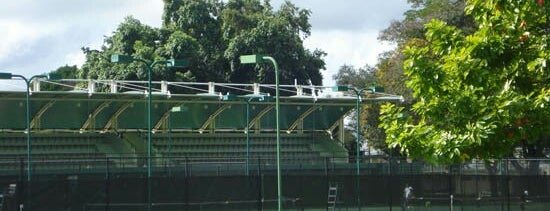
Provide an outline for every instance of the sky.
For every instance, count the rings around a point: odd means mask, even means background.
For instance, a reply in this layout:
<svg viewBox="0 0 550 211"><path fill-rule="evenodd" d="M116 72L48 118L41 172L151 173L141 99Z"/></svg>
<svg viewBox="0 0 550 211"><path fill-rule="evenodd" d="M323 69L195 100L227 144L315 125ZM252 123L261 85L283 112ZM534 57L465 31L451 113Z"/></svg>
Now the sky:
<svg viewBox="0 0 550 211"><path fill-rule="evenodd" d="M0 72L9 72L22 75L27 77L52 71L63 65L75 65L79 66L84 63L85 58L80 47L89 47L93 49L99 49L103 43L104 37L111 35L118 25L127 16L133 16L145 24L155 27L160 27L163 5L162 0L40 0L4 0L0 9ZM331 75L336 74L339 67L345 64L360 67L367 64L376 65L378 54L393 48L391 44L378 41L377 38L380 31L388 26L392 20L402 19L404 13L409 7L405 0L291 0L296 6L312 10L310 21L312 27L311 36L305 39L304 44L307 49L321 49L328 54L325 58L327 70L322 71L324 78L323 85L335 85ZM0 89L9 89L20 85L0 80ZM271 0L272 4L276 9L284 0Z"/></svg>

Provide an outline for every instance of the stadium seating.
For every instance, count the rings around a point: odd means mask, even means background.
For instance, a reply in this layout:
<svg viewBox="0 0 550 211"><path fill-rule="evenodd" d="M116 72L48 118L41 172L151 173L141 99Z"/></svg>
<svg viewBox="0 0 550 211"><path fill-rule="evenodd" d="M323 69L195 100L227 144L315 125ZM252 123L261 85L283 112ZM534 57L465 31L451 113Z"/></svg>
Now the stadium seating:
<svg viewBox="0 0 550 211"><path fill-rule="evenodd" d="M183 133L185 134L155 134L153 142L154 149L164 157L184 158L194 161L210 161L215 162L232 160L235 161L243 161L246 156L246 135L238 133L195 134ZM282 160L286 163L301 163L324 162L325 156L320 156L325 152L313 146L318 142L312 135L306 134L281 134L281 154ZM275 134L251 134L250 139L250 158L255 161L259 159L263 162L274 162L276 158L276 138Z"/></svg>
<svg viewBox="0 0 550 211"><path fill-rule="evenodd" d="M55 133L42 134L38 133L32 135L32 145L31 149L33 165L36 171L51 169L60 169L89 168L106 165L106 154L100 151L97 147L98 140L105 138L107 136L92 134L85 134L87 135L68 133ZM27 159L27 138L26 134L18 133L5 133L0 136L0 169L18 169Z"/></svg>
<svg viewBox="0 0 550 211"><path fill-rule="evenodd" d="M133 132L120 133L122 134L74 133L33 133L32 140L32 158L34 171L44 172L52 170L75 169L79 170L94 169L100 171L108 165L113 168L120 167L129 168L146 166L147 146L147 133ZM244 163L246 158L246 134L240 133L207 133L203 134L191 133L158 133L153 136L152 152L154 165L179 164L190 162ZM307 164L324 163L327 159L331 162L347 162L347 152L339 145L323 136L316 136L309 134L281 134L281 160L286 164ZM27 158L27 138L25 133L2 133L0 137L0 169L9 170L17 170L25 167ZM254 163L274 164L276 160L276 136L272 133L250 134L250 161Z"/></svg>

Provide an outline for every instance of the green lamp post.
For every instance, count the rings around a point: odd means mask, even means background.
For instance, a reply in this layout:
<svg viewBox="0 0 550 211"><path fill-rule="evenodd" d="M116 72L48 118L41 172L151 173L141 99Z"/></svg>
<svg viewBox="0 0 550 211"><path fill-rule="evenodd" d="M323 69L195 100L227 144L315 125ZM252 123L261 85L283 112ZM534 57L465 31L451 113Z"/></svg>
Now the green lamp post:
<svg viewBox="0 0 550 211"><path fill-rule="evenodd" d="M147 129L148 133L147 140L147 168L148 190L147 199L148 201L147 206L148 210L151 210L152 203L151 194L152 163L152 106L152 75L153 67L158 64L166 64L170 67L182 67L187 66L188 60L177 60L173 59L163 60L156 60L152 62L147 62L146 60L139 58L135 58L131 56L115 54L111 56L111 62L116 63L130 63L135 61L140 62L146 65L148 69L148 88L147 115Z"/></svg>
<svg viewBox="0 0 550 211"><path fill-rule="evenodd" d="M150 179L152 175L152 121L151 117L152 109L152 75L153 67L158 64L167 64L168 67L183 67L187 66L188 62L187 60L177 60L173 59L163 60L157 60L152 62L148 62L145 60L139 58L135 58L131 56L115 54L111 56L111 62L116 63L130 63L135 61L140 62L144 64L148 67L148 91L147 114L147 129L148 133L147 140L147 174Z"/></svg>
<svg viewBox="0 0 550 211"><path fill-rule="evenodd" d="M276 152L277 174L277 203L279 211L282 209L282 200L281 177L281 170L280 161L281 157L280 148L280 132L279 115L280 111L279 106L279 82L278 65L276 61L273 57L268 56L256 55L244 55L239 57L242 64L252 64L263 63L269 61L274 65L275 75L275 83L276 87L275 88L276 92L275 97L276 122Z"/></svg>
<svg viewBox="0 0 550 211"><path fill-rule="evenodd" d="M245 172L245 176L249 176L250 154L250 123L250 107L251 101L255 100L256 99L260 101L269 101L271 98L271 96L265 95L247 95L242 97L246 98L246 125L245 129L246 137L246 151ZM225 95L221 97L223 101L233 101L238 100L236 96L229 95Z"/></svg>
<svg viewBox="0 0 550 211"><path fill-rule="evenodd" d="M359 89L349 86L334 86L332 91L347 91L351 90L355 93L356 97L356 133L356 171L357 185L356 190L357 200L357 204L360 211L360 193L359 189L360 175L360 147L361 137L360 116L361 112L360 107L361 96L365 90L371 93L377 92L381 92L384 90L380 87L372 87Z"/></svg>
<svg viewBox="0 0 550 211"><path fill-rule="evenodd" d="M26 123L27 141L27 195L28 193L27 200L28 200L25 209L27 210L31 210L31 198L30 198L32 171L32 138L30 124L30 85L33 80L38 78L42 78L52 80L56 80L60 78L60 76L56 74L42 75L35 75L27 79L27 78L22 75L18 75L10 73L0 73L0 79L6 79L19 78L25 81L26 89L26 118L25 125Z"/></svg>
<svg viewBox="0 0 550 211"><path fill-rule="evenodd" d="M19 78L25 81L26 87L26 119L27 145L27 181L31 181L32 173L32 147L30 121L30 85L33 80L39 78L54 80L60 79L60 76L56 74L42 75L35 75L29 78L27 78L22 75L18 75L10 73L0 73L0 79L6 79Z"/></svg>

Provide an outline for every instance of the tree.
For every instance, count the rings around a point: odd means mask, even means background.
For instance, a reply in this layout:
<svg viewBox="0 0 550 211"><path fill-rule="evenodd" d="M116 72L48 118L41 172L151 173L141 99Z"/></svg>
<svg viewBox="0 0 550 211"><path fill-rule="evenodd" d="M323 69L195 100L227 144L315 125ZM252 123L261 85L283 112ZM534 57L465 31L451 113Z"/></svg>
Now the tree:
<svg viewBox="0 0 550 211"><path fill-rule="evenodd" d="M319 50L311 51L303 47L303 40L310 34L309 10L301 9L288 2L284 3L278 11L274 11L268 1L250 0L230 0L226 2L219 0L164 0L163 27L158 29L147 26L132 17L126 18L110 36L106 37L101 50L83 49L87 59L79 72L80 78L131 80L147 80L146 68L139 62L128 64L113 64L109 62L110 54L126 54L149 61L172 58L184 58L190 60L190 66L184 70L170 68L160 65L153 69L153 80L252 83L275 83L271 65L241 66L238 61L240 54L266 54L274 57L280 64L281 83L292 84L296 78L300 84L310 80L315 84L321 84L322 80L320 69L324 69L325 64L322 58L326 54Z"/></svg>
<svg viewBox="0 0 550 211"><path fill-rule="evenodd" d="M546 64L550 57L550 48L548 47L549 29L548 15L550 8L544 1L524 0L508 0L498 1L470 0L466 7L466 14L471 15L478 27L471 33L467 33L440 20L431 20L425 27L426 41L419 41L405 47L405 73L408 77L407 86L413 90L413 96L418 99L413 105L409 114L404 108L389 104L382 106L381 125L386 131L388 144L392 147L400 147L403 153L434 162L452 162L478 158L499 158L509 155L514 147L526 143L534 143L549 130L550 100L550 87L549 68Z"/></svg>
<svg viewBox="0 0 550 211"><path fill-rule="evenodd" d="M404 13L405 18L400 21L392 21L389 27L382 31L379 36L379 40L392 42L402 46L413 39L424 39L425 30L424 25L433 19L438 19L443 21L450 25L461 28L464 33L469 34L476 28L472 18L465 14L464 11L466 0L408 0L412 8Z"/></svg>
<svg viewBox="0 0 550 211"><path fill-rule="evenodd" d="M382 129L378 128L379 120L380 103L374 102L361 105L361 121L360 119L361 127L362 137L368 141L369 148L379 149L388 152L388 149L385 143L384 132ZM378 85L376 75L377 73L376 68L367 65L361 68L357 68L347 65L342 65L337 74L333 75L333 79L340 85L346 85L358 88L364 88ZM352 114L349 119L351 119L346 126L346 131L350 131L351 133L356 134L356 127L357 125L356 114ZM353 139L353 144L346 144L346 147L353 146L353 148L348 148L350 155L355 156L355 139Z"/></svg>
<svg viewBox="0 0 550 211"><path fill-rule="evenodd" d="M227 60L223 59L223 52L227 45L222 38L223 31L222 29L223 19L220 14L224 9L222 2L213 0L191 0L187 1L175 0L165 0L163 20L163 28L169 35L176 32L184 34L196 42L190 50L187 46L182 46L178 55L169 55L172 56L179 56L179 58L187 58L192 60L192 67L190 70L196 81L214 81L219 82L228 80L230 72Z"/></svg>
<svg viewBox="0 0 550 211"><path fill-rule="evenodd" d="M115 54L120 54L129 55L149 61L160 59L170 58L182 54L182 49L187 49L196 50L197 46L196 40L182 32L175 31L166 35L165 31L158 30L143 24L133 17L127 17L124 22L120 24L112 36L106 38L101 50L93 50L86 48L82 49L86 57L86 61L80 69L78 74L80 78L99 79L132 80L147 80L147 69L143 63L135 62L128 64L115 64L110 62L110 55ZM152 77L153 80L183 79L176 77L175 69L170 69L163 66L155 66Z"/></svg>
<svg viewBox="0 0 550 211"><path fill-rule="evenodd" d="M405 46L414 45L419 42L425 42L425 33L424 24L435 18L443 20L449 24L461 28L464 33L471 33L476 26L472 19L464 13L465 4L466 0L408 0L412 8L404 13L405 19L398 21L393 21L388 28L384 29L380 34L378 40L394 43L397 47L393 50L384 53L379 56L379 60L376 66L377 70L377 78L381 86L383 86L386 92L396 94L403 96L406 101L400 104L407 110L411 108L413 103L418 99L413 97L411 88L406 86L407 77L404 73L403 65L405 58L403 53ZM382 145L384 150L388 146ZM393 148L396 152L400 149ZM380 135L385 136L382 132Z"/></svg>
<svg viewBox="0 0 550 211"><path fill-rule="evenodd" d="M257 82L266 83L274 83L275 79L272 65L257 65L256 67L242 66L238 63L238 56L245 54L265 54L276 58L279 64L280 84L293 84L295 79L301 84L306 84L308 80L317 85L322 84L322 76L319 70L325 68L325 62L321 59L327 54L318 49L311 51L303 47L303 39L310 35L309 10L300 9L289 2L285 2L277 12L273 12L269 4L262 5L255 1L234 0L228 2L227 7L223 14L227 21L223 23L227 34L224 38L228 43L228 47L224 53L224 57L231 63L231 81L241 83ZM245 13L239 12L244 10Z"/></svg>
<svg viewBox="0 0 550 211"><path fill-rule="evenodd" d="M336 84L343 85L354 86L352 87L363 88L373 86L378 82L376 76L377 72L375 68L365 64L365 67L357 68L353 66L348 65L344 65L339 68L338 73L332 76L333 80L335 80Z"/></svg>
<svg viewBox="0 0 550 211"><path fill-rule="evenodd" d="M64 65L49 73L50 74L54 74L58 76L62 79L71 79L76 78L77 71L78 69L76 65L71 66L67 65ZM76 86L76 84L71 82L66 82L62 84L67 85L67 86L53 84L51 83L44 83L41 88L42 91L66 91L73 90L73 89L74 88L70 86Z"/></svg>
<svg viewBox="0 0 550 211"><path fill-rule="evenodd" d="M403 70L403 63L404 59L403 51L405 47L425 40L425 32L424 25L433 19L439 19L444 21L449 25L455 26L461 29L463 33L468 34L474 30L475 26L473 19L464 13L465 4L466 0L408 0L412 8L404 13L405 18L400 21L393 21L388 28L384 29L380 34L378 38L379 40L393 43L397 45L396 49L381 54L377 66L377 76L381 85L384 87L387 92L402 95L408 101L404 104L409 104L415 100L412 96L412 90L405 86L406 77Z"/></svg>
<svg viewBox="0 0 550 211"><path fill-rule="evenodd" d="M406 77L403 71L403 62L405 58L403 52L405 46L414 45L419 42L424 42L425 38L425 30L424 25L433 19L438 19L443 21L450 25L455 26L461 29L463 33L468 34L472 33L476 26L472 18L464 13L466 0L408 0L412 8L404 13L405 19L398 21L392 21L389 27L383 30L378 37L379 40L393 43L397 45L396 49L384 53L379 56L379 61L377 65L377 76L381 84L387 92L398 94L403 96L410 102L414 101L411 89L405 86Z"/></svg>
<svg viewBox="0 0 550 211"><path fill-rule="evenodd" d="M453 24L464 26L464 28L472 26L471 20L463 13L464 5L464 1L446 0L417 0L410 1L412 8L405 13L405 19L400 21L393 21L389 27L380 33L379 40L391 42L397 44L397 49L380 54L378 64L374 67L369 67L356 69L350 66L343 65L337 74L332 77L340 84L347 85L352 85L356 87L368 87L375 84L380 85L384 88L386 92L402 95L408 100L402 105L409 107L414 100L411 89L405 86L405 82L407 78L403 73L403 62L404 58L402 50L406 44L424 39L423 30L423 24L434 18L440 18L451 21ZM385 134L382 128L378 128L379 121L378 120L380 105L378 102L373 104L363 105L362 110L363 114L362 124L365 128L362 131L364 136L374 148L382 150L389 154L387 145L385 143ZM353 127L351 129L355 128L355 121L351 121Z"/></svg>

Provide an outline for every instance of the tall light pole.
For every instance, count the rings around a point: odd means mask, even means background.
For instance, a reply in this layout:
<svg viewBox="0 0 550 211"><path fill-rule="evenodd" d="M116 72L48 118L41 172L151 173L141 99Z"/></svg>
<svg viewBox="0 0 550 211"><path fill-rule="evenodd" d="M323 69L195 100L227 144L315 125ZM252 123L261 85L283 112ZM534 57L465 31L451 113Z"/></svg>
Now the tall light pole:
<svg viewBox="0 0 550 211"><path fill-rule="evenodd" d="M39 78L49 79L52 80L56 80L60 78L57 74L43 75L35 75L27 79L27 78L22 75L18 75L10 73L0 73L0 79L5 79L20 78L25 82L26 86L26 120L27 146L27 181L31 181L32 173L32 162L31 157L32 151L32 145L31 147L32 141L30 123L30 85L33 80Z"/></svg>
<svg viewBox="0 0 550 211"><path fill-rule="evenodd" d="M376 91L377 91L375 87L371 87L367 88L357 89L353 87L347 86L334 86L332 91L346 91L351 90L355 93L356 97L356 159L356 176L357 182L356 180L357 185L356 189L357 203L358 208L360 211L360 192L359 188L360 180L360 152L361 132L360 121L361 115L360 104L361 100L361 96L365 90L372 93Z"/></svg>
<svg viewBox="0 0 550 211"><path fill-rule="evenodd" d="M257 99L260 101L269 101L271 97L272 96L264 95L248 95L243 97L247 98L246 103L246 126L245 130L246 136L246 155L245 172L245 176L249 176L250 154L250 136L249 132L250 128L250 107L251 101ZM223 101L234 101L236 98L236 96L228 95L224 95L222 98Z"/></svg>
<svg viewBox="0 0 550 211"><path fill-rule="evenodd" d="M111 62L116 63L130 63L135 61L140 62L146 65L148 69L148 92L147 97L148 95L147 110L147 129L148 133L147 140L147 174L150 179L152 175L152 114L151 116L152 110L152 75L153 67L158 64L167 64L168 67L182 67L187 66L187 60L177 60L173 59L165 60L157 60L152 62L148 62L145 60L139 58L135 58L131 56L115 54L111 56Z"/></svg>
<svg viewBox="0 0 550 211"><path fill-rule="evenodd" d="M27 79L27 78L22 75L18 75L10 73L0 73L0 79L6 79L19 78L25 81L26 89L26 119L25 124L27 136L27 194L27 198L28 202L25 208L27 210L31 210L31 189L32 167L32 140L30 124L30 85L33 80L38 78L42 78L46 79L55 80L60 78L60 76L56 74L42 75L35 75Z"/></svg>
<svg viewBox="0 0 550 211"><path fill-rule="evenodd" d="M276 151L277 173L277 197L278 211L282 210L282 196L281 179L280 156L281 158L280 151L280 138L279 109L279 82L278 65L276 61L273 57L268 56L256 55L244 55L239 57L242 64L251 64L264 63L270 61L274 65L275 75L275 83L276 87L275 88L276 92L275 96L276 124Z"/></svg>
<svg viewBox="0 0 550 211"><path fill-rule="evenodd" d="M152 168L152 111L152 75L153 67L158 64L166 64L170 67L183 67L187 65L187 60L177 60L173 59L165 60L157 60L152 62L148 62L145 60L139 58L135 58L131 56L115 54L111 56L111 62L116 63L130 63L135 61L140 62L146 65L148 69L148 88L147 115L147 129L148 133L147 140L147 178L148 190L147 199L148 201L147 206L148 210L151 210L152 203L151 190Z"/></svg>
<svg viewBox="0 0 550 211"><path fill-rule="evenodd" d="M372 93L376 91L377 91L375 87L371 87L367 88L357 89L353 87L349 86L334 86L332 91L347 91L351 90L355 93L356 99L356 153L356 175L359 176L360 174L360 159L359 161L360 153L361 131L360 122L360 118L361 112L360 108L361 96L365 90Z"/></svg>

